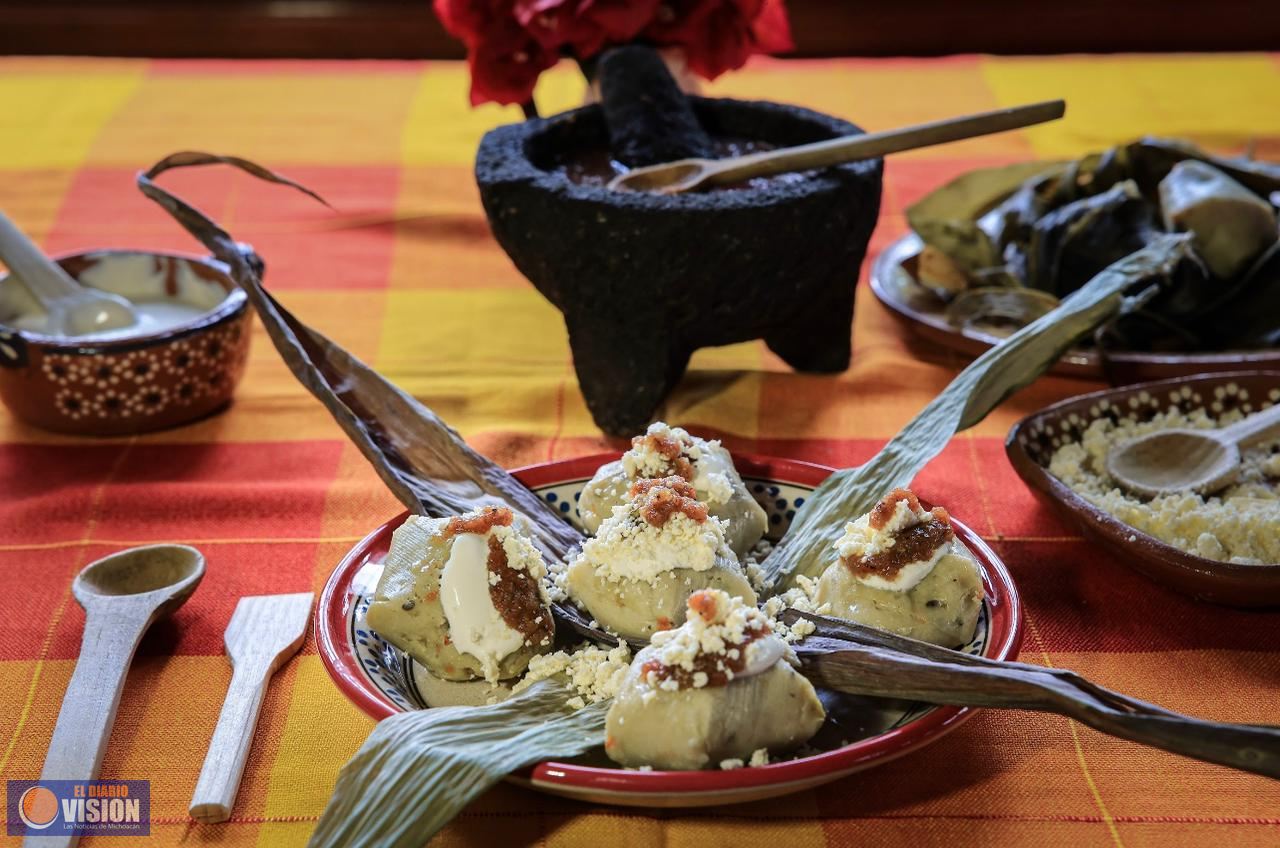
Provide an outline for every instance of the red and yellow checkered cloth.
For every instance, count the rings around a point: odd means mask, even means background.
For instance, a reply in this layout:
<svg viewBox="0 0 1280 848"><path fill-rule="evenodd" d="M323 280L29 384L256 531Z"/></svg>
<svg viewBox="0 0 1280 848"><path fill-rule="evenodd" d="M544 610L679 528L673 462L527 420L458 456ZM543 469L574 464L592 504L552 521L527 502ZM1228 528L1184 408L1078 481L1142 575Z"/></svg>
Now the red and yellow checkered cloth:
<svg viewBox="0 0 1280 848"><path fill-rule="evenodd" d="M508 467L605 449L578 394L561 317L516 272L488 234L470 169L483 130L520 117L515 109L467 107L465 66L454 63L300 63L0 58L0 205L51 253L104 245L196 250L195 242L133 188L133 173L173 150L194 149L248 156L317 189L340 211L222 169L199 169L162 178L266 257L268 286L293 310L434 408L475 446ZM68 589L85 563L125 545L168 540L197 544L209 557L208 577L190 602L148 635L129 678L102 776L152 781L152 844L302 846L343 764L373 727L331 684L311 643L272 683L232 821L217 826L192 823L185 811L230 676L221 634L240 595L318 590L351 543L401 509L318 403L297 384L260 331L232 410L188 428L126 440L70 439L33 430L0 411L0 779L36 778L79 644L83 618ZM439 838L438 845L816 846L821 845L1280 846L1280 784L1119 742L1056 716L986 711L932 747L817 790L748 806L656 812L591 807L503 786L477 801ZM873 253L904 232L903 206L962 170L1011 160L1077 154L1149 133L1190 137L1214 149L1239 150L1252 139L1260 156L1280 157L1280 58L1264 55L759 62L710 86L710 94L796 102L879 129L1052 97L1068 99L1068 118L1047 126L901 155L889 162ZM1046 377L954 442L920 477L918 489L984 535L1006 560L1026 599L1025 660L1076 669L1100 683L1180 711L1224 721L1280 723L1280 613L1242 612L1194 603L1148 582L1083 540L1034 500L1007 465L1001 442L1012 421L1049 402L1097 387L1091 383ZM846 466L866 459L954 375L959 361L909 343L865 287L859 292L852 369L836 378L792 374L758 342L702 351L661 413L667 420L724 436L729 447ZM537 97L544 114L580 103L582 80L566 66L545 76Z"/></svg>

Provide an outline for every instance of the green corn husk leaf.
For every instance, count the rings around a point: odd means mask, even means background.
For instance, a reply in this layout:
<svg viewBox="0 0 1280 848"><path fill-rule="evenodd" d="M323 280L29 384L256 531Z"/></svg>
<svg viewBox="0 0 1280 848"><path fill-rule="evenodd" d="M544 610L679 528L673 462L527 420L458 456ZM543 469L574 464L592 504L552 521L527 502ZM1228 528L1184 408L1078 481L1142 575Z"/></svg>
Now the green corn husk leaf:
<svg viewBox="0 0 1280 848"><path fill-rule="evenodd" d="M1112 264L1053 310L1017 332L975 360L871 459L860 467L838 471L822 483L797 514L787 534L761 566L775 592L795 587L798 575L815 578L836 558L833 546L845 523L868 511L885 493L896 487L909 485L922 468L943 450L954 434L981 421L998 403L1042 374L1070 347L1120 310L1125 289L1138 280L1169 273L1190 250L1188 236L1160 235L1146 247Z"/></svg>
<svg viewBox="0 0 1280 848"><path fill-rule="evenodd" d="M603 744L608 702L595 703L575 711L566 704L572 693L563 680L542 680L509 700L483 707L447 707L397 714L382 721L340 773L334 792L308 844L312 848L420 848L476 798L512 772L547 759L573 757Z"/></svg>

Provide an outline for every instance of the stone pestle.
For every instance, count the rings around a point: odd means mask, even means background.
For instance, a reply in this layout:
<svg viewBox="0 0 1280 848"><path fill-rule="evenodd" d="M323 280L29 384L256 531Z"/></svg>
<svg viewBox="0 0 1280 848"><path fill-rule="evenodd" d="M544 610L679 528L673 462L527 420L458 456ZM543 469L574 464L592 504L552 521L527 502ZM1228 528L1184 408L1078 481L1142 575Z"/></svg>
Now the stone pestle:
<svg viewBox="0 0 1280 848"><path fill-rule="evenodd" d="M604 119L607 126L612 156L616 160L632 168L691 158L716 158L711 138L699 122L687 97L676 83L659 53L648 46L634 45L610 49L601 58L597 67Z"/></svg>

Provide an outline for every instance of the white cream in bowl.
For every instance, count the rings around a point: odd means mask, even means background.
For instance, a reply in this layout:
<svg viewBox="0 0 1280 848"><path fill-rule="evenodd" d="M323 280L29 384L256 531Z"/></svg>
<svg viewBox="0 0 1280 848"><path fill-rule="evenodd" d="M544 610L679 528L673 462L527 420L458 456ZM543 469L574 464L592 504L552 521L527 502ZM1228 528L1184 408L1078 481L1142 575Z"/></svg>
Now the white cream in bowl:
<svg viewBox="0 0 1280 848"><path fill-rule="evenodd" d="M138 323L129 327L73 337L76 342L106 341L150 336L195 323L226 301L230 293L215 280L202 277L195 269L195 262L175 257L145 253L107 251L72 260L76 263L88 261L76 278L85 286L121 295L132 302L139 316ZM0 279L0 324L30 335L48 338L72 338L49 333L47 313L22 283L10 276Z"/></svg>

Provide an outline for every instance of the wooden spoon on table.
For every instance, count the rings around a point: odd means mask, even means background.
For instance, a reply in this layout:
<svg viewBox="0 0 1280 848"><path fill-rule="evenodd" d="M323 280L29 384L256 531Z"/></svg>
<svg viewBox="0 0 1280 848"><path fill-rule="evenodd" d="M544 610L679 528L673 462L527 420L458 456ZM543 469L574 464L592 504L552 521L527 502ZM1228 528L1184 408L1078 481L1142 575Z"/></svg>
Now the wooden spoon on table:
<svg viewBox="0 0 1280 848"><path fill-rule="evenodd" d="M1113 448L1107 456L1106 467L1109 474L1122 487L1143 496L1152 497L1170 493L1191 491L1200 494L1210 494L1230 484L1238 474L1242 462L1240 448L1280 435L1280 403L1226 427L1211 430L1185 429L1162 430L1132 439Z"/></svg>
<svg viewBox="0 0 1280 848"><path fill-rule="evenodd" d="M1065 112L1065 101L1055 100L943 120L882 132L841 137L808 144L723 159L692 158L634 169L611 180L607 187L614 190L647 191L666 194L679 193L784 173L820 168L1029 126L1061 118Z"/></svg>
<svg viewBox="0 0 1280 848"><path fill-rule="evenodd" d="M196 549L182 545L151 545L124 550L91 563L74 580L71 592L87 613L80 655L64 696L40 780L95 780L101 765L131 660L143 635L153 622L181 606L197 587L205 573L205 557ZM57 836L30 835L23 844L35 846L75 846L79 835Z"/></svg>
<svg viewBox="0 0 1280 848"><path fill-rule="evenodd" d="M48 334L77 336L129 327L138 323L138 316L132 304L121 296L82 285L43 253L4 213L0 211L0 259L40 303L48 314Z"/></svg>
<svg viewBox="0 0 1280 848"><path fill-rule="evenodd" d="M859 624L790 609L779 617L790 626L802 618L816 623L816 632L794 646L805 676L827 688L853 694L915 700L935 704L1029 710L1064 715L1103 733L1200 760L1280 780L1280 727L1213 722L1182 715L1101 687L1071 671L987 658L947 649Z"/></svg>

